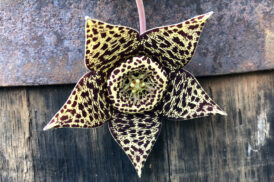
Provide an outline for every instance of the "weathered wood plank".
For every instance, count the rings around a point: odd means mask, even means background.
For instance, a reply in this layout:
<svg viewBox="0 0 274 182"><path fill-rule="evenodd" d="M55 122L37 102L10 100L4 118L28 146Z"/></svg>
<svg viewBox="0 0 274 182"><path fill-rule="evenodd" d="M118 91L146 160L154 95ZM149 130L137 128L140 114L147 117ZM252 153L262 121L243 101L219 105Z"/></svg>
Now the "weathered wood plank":
<svg viewBox="0 0 274 182"><path fill-rule="evenodd" d="M145 166L142 179L138 179L136 174L128 159L111 137L106 126L96 129L84 130L78 129L60 129L43 132L42 128L65 101L73 87L72 85L7 88L0 88L0 181L122 181L236 181L274 181L274 140L272 136L274 131L274 119L273 110L274 100L273 96L274 90L274 72L259 73L245 74L230 76L200 78L201 83L214 99L219 104L227 111L229 116L225 118L220 116L186 121L163 121L163 127L162 132Z"/></svg>
<svg viewBox="0 0 274 182"><path fill-rule="evenodd" d="M173 159L169 161L171 174L170 174L172 181L264 181L273 181L274 159L274 148L273 131L274 118L273 111L274 99L273 95L274 91L274 74L270 72L268 73L242 75L200 79L206 90L211 94L215 101L224 107L228 114L226 118L220 116L184 122L171 122L167 124L168 132L168 150Z"/></svg>
<svg viewBox="0 0 274 182"><path fill-rule="evenodd" d="M6 88L0 90L0 157L0 181L28 181L34 178L34 172L32 156L32 149L30 144L32 135L31 134L32 130L31 126L32 122L30 119L30 111L28 99L27 88Z"/></svg>
<svg viewBox="0 0 274 182"><path fill-rule="evenodd" d="M31 85L76 83L86 70L82 60L84 56L84 17L88 16L112 23L138 28L138 15L135 0L80 0L63 1L59 0L50 1L40 0L0 0L0 86L15 85ZM212 11L216 13L209 19L201 36L200 43L188 69L196 75L200 76L273 69L274 65L274 4L273 0L258 0L254 1L238 0L221 0L217 1L199 0L144 0L147 17L148 28L177 23L197 15Z"/></svg>

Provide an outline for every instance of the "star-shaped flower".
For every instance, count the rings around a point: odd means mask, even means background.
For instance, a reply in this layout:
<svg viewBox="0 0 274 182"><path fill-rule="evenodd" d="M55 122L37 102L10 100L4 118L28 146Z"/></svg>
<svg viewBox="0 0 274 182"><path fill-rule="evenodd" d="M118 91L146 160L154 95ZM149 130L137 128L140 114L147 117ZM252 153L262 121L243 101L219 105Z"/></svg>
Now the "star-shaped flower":
<svg viewBox="0 0 274 182"><path fill-rule="evenodd" d="M185 120L217 114L226 115L224 111L207 95L193 75L181 68L190 61L194 53L199 38L205 22L211 16L212 12L198 16L178 24L155 28L147 31L140 35L137 31L128 27L113 25L86 17L86 46L85 63L90 72L86 74L79 80L72 93L64 105L56 114L44 129L59 128L69 127L70 128L95 128L107 122L111 133L116 142L120 145L131 161L140 177L143 166L160 132L161 126L161 117L165 117L169 119L176 119Z"/></svg>

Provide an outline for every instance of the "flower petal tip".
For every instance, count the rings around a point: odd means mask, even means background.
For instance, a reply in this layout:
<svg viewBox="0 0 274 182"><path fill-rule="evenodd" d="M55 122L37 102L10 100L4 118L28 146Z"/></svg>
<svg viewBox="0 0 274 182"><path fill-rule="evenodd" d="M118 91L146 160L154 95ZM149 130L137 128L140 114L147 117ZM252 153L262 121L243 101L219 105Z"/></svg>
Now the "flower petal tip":
<svg viewBox="0 0 274 182"><path fill-rule="evenodd" d="M141 173L142 173L141 169L138 169L137 172L139 178L141 178Z"/></svg>
<svg viewBox="0 0 274 182"><path fill-rule="evenodd" d="M221 115L226 116L228 115L226 112L219 108L218 108L216 113Z"/></svg>
<svg viewBox="0 0 274 182"><path fill-rule="evenodd" d="M91 18L89 16L85 16L85 20L87 20Z"/></svg>
<svg viewBox="0 0 274 182"><path fill-rule="evenodd" d="M56 127L58 125L54 123L55 122L51 120L43 129L43 131L45 131Z"/></svg>
<svg viewBox="0 0 274 182"><path fill-rule="evenodd" d="M220 114L224 116L225 116L229 115L224 111L223 110Z"/></svg>
<svg viewBox="0 0 274 182"><path fill-rule="evenodd" d="M47 125L43 128L43 131L49 130L51 128L49 124Z"/></svg>
<svg viewBox="0 0 274 182"><path fill-rule="evenodd" d="M205 16L206 19L210 18L212 15L213 14L215 13L213 11L209 11L211 12L206 13Z"/></svg>

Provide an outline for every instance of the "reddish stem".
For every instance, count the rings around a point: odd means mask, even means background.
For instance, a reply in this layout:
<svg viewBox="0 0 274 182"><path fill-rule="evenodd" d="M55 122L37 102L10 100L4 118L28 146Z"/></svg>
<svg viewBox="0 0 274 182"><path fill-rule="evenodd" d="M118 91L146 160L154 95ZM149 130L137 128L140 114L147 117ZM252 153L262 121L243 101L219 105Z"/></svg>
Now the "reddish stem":
<svg viewBox="0 0 274 182"><path fill-rule="evenodd" d="M143 0L136 0L136 2L138 10L139 18L140 30L140 34L144 33L146 30L146 23L145 12L143 2Z"/></svg>

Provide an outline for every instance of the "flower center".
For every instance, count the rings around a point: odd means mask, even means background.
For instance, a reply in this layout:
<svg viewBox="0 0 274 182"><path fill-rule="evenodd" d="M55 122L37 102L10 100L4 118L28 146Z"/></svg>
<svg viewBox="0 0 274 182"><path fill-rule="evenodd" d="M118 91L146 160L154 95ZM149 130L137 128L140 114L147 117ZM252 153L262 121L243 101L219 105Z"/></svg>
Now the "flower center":
<svg viewBox="0 0 274 182"><path fill-rule="evenodd" d="M109 97L113 104L115 108L122 112L131 113L143 113L141 112L152 110L162 97L165 89L167 80L166 73L159 65L159 64L144 56L134 57L124 62L118 67L113 70L110 75L108 79L108 85Z"/></svg>

